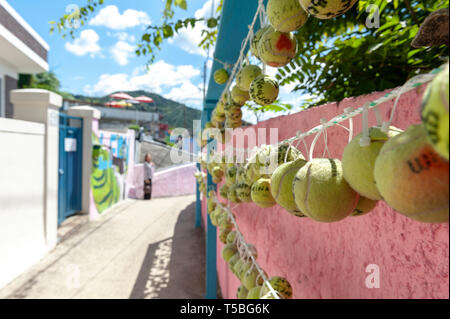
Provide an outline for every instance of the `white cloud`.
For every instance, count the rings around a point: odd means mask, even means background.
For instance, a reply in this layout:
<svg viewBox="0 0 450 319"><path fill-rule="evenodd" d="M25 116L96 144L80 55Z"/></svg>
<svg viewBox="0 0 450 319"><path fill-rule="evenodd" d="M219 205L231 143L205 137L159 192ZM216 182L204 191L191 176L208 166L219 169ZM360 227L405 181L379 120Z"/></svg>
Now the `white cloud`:
<svg viewBox="0 0 450 319"><path fill-rule="evenodd" d="M128 34L127 32L119 32L113 33L108 31L107 34L110 37L116 38L121 41L125 41L133 43L134 42L136 42L136 37L133 35Z"/></svg>
<svg viewBox="0 0 450 319"><path fill-rule="evenodd" d="M179 33L169 40L168 42L177 46L183 50L191 54L197 54L206 57L206 53L204 49L198 47L198 45L201 41L203 37L201 32L207 27L205 22L198 22L194 28L189 27L185 29L180 30ZM204 3L203 7L197 10L194 15L197 19L203 18L207 19L211 17L211 12L212 0L209 0ZM216 16L216 12L219 1L215 1L214 16ZM210 53L214 52L214 48L211 48Z"/></svg>
<svg viewBox="0 0 450 319"><path fill-rule="evenodd" d="M89 24L95 26L104 26L111 29L116 30L121 30L134 27L145 24L151 24L151 21L146 12L129 9L124 11L123 14L120 14L118 7L113 5L109 5L104 8L93 18L89 22Z"/></svg>
<svg viewBox="0 0 450 319"><path fill-rule="evenodd" d="M195 68L191 65L172 65L160 60L151 66L149 71L139 68L133 70L132 74L121 73L115 74L105 74L101 75L98 82L93 85L88 85L84 87L85 93L96 96L106 95L116 91L146 90L155 93L159 94L182 103L187 103L196 105L200 105L202 99L201 88L191 82L201 74L200 70Z"/></svg>
<svg viewBox="0 0 450 319"><path fill-rule="evenodd" d="M88 54L92 57L100 53L101 49L98 43L99 39L98 35L95 31L91 29L86 29L88 30L83 30L80 34L79 38L75 39L72 43L66 42L65 46L66 50L78 56L84 56Z"/></svg>
<svg viewBox="0 0 450 319"><path fill-rule="evenodd" d="M113 58L118 64L122 66L126 66L129 62L129 59L134 56L133 55L135 51L135 47L124 41L118 41L110 50L111 54Z"/></svg>

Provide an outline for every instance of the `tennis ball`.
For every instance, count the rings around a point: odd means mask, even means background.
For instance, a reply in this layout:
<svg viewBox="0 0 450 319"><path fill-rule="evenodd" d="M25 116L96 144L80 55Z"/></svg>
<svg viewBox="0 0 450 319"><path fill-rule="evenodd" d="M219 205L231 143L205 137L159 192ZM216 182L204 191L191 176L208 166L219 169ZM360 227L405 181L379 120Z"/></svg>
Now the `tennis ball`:
<svg viewBox="0 0 450 319"><path fill-rule="evenodd" d="M237 299L246 299L246 298L248 294L248 290L242 285L238 288L237 293Z"/></svg>
<svg viewBox="0 0 450 319"><path fill-rule="evenodd" d="M228 235L231 231L231 229L227 228L226 229L222 229L219 234L219 238L220 242L224 243L222 244L227 244L227 237Z"/></svg>
<svg viewBox="0 0 450 319"><path fill-rule="evenodd" d="M274 276L269 279L269 283L275 291L279 293L283 298L287 299L291 299L293 294L292 287L286 278L285 278L278 276ZM266 284L264 284L262 290L262 294L265 295L270 293L270 291L269 286L268 288Z"/></svg>
<svg viewBox="0 0 450 319"><path fill-rule="evenodd" d="M351 215L352 216L362 216L367 214L373 210L376 206L378 202L379 201L369 199L365 197L361 196L360 195L359 200L357 206Z"/></svg>
<svg viewBox="0 0 450 319"><path fill-rule="evenodd" d="M251 195L251 187L244 183L238 183L236 189L236 194L240 202L244 203L245 202L252 202Z"/></svg>
<svg viewBox="0 0 450 319"><path fill-rule="evenodd" d="M219 166L214 166L212 170L212 176L219 178L222 178L224 175L224 173L221 167Z"/></svg>
<svg viewBox="0 0 450 319"><path fill-rule="evenodd" d="M339 16L343 14L353 7L353 5L359 0L299 0L300 3L304 10L316 18L321 19L330 19Z"/></svg>
<svg viewBox="0 0 450 319"><path fill-rule="evenodd" d="M240 199L237 196L237 192L236 192L238 184L232 184L229 188L228 196L228 200L232 202L232 203L236 203L236 204L240 203Z"/></svg>
<svg viewBox="0 0 450 319"><path fill-rule="evenodd" d="M251 198L254 203L260 207L265 208L271 207L275 205L277 203L276 202L271 193L270 179L266 178L261 178L258 180L252 185L251 190Z"/></svg>
<svg viewBox="0 0 450 319"><path fill-rule="evenodd" d="M225 104L224 113L226 117L228 117L232 115L232 114L239 113L240 110L241 112L241 106L233 102L234 103L229 103Z"/></svg>
<svg viewBox="0 0 450 319"><path fill-rule="evenodd" d="M246 91L241 90L236 84L232 89L231 94L233 102L241 106L245 104L245 102L249 100L250 98L249 93Z"/></svg>
<svg viewBox="0 0 450 319"><path fill-rule="evenodd" d="M236 231L232 231L228 233L226 240L227 243L230 244L234 243L236 236Z"/></svg>
<svg viewBox="0 0 450 319"><path fill-rule="evenodd" d="M295 147L291 147L287 144L282 144L277 146L269 145L264 146L260 148L256 154L256 169L259 169L259 174L271 175L279 165L289 161L293 161L299 158L303 159L302 155Z"/></svg>
<svg viewBox="0 0 450 319"><path fill-rule="evenodd" d="M343 176L342 165L340 161L336 159L314 159L303 166L297 173L294 179L293 188L295 203L302 213L315 220L321 222L333 222L341 220L350 215L356 207L359 199L359 194L355 192L345 180Z"/></svg>
<svg viewBox="0 0 450 319"><path fill-rule="evenodd" d="M222 249L222 251L221 251L223 259L228 262L237 252L238 251L236 245L232 244L226 244Z"/></svg>
<svg viewBox="0 0 450 319"><path fill-rule="evenodd" d="M380 150L386 141L390 138L402 132L402 130L391 126L387 133L382 132L380 128L376 127L371 127L369 130L369 136L371 140L371 144L368 146L360 147L360 141L363 135L362 133L358 135L345 147L342 159L343 174L345 179L355 191L363 196L373 200L381 200L381 196L376 187L373 172L375 162Z"/></svg>
<svg viewBox="0 0 450 319"><path fill-rule="evenodd" d="M242 280L242 284L249 290L250 290L256 286L259 286L263 284L263 279L260 275L258 271L255 267L252 267L243 275Z"/></svg>
<svg viewBox="0 0 450 319"><path fill-rule="evenodd" d="M279 90L279 85L277 81L269 76L261 75L256 78L250 85L249 94L252 100L256 103L263 106L272 104L278 98Z"/></svg>
<svg viewBox="0 0 450 319"><path fill-rule="evenodd" d="M224 105L223 101L219 101L217 104L215 109L217 114L224 114L224 109L225 103Z"/></svg>
<svg viewBox="0 0 450 319"><path fill-rule="evenodd" d="M228 199L228 186L229 185L225 184L220 187L219 192L220 196L225 199Z"/></svg>
<svg viewBox="0 0 450 319"><path fill-rule="evenodd" d="M422 124L410 126L405 132L392 138L382 147L375 163L374 174L377 187L384 201L396 211L412 219L424 222L447 222L449 218L449 163L441 157L428 142L425 128Z"/></svg>
<svg viewBox="0 0 450 319"><path fill-rule="evenodd" d="M260 177L261 179L261 175L256 169L257 164L255 163L247 163L245 167L246 171L245 182L247 185L253 185Z"/></svg>
<svg viewBox="0 0 450 319"><path fill-rule="evenodd" d="M220 69L216 71L215 71L214 75L214 79L217 84L222 85L228 82L229 76L228 72L224 69Z"/></svg>
<svg viewBox="0 0 450 319"><path fill-rule="evenodd" d="M229 187L235 183L236 181L236 179L237 167L233 165L227 168L225 173L226 175L226 183L228 186Z"/></svg>
<svg viewBox="0 0 450 319"><path fill-rule="evenodd" d="M428 140L433 146L438 153L448 161L449 159L449 64L447 63L443 71L440 72L427 88L422 102L421 113L422 121L427 132Z"/></svg>
<svg viewBox="0 0 450 319"><path fill-rule="evenodd" d="M242 281L247 271L249 271L252 266L252 262L248 260L244 260L240 267L239 268L236 275Z"/></svg>
<svg viewBox="0 0 450 319"><path fill-rule="evenodd" d="M303 9L298 0L269 0L267 7L267 15L271 24L275 30L282 32L289 32L294 31L303 26L306 22L309 16L307 12Z"/></svg>
<svg viewBox="0 0 450 319"><path fill-rule="evenodd" d="M268 30L262 37L258 46L258 51L260 55L260 59L266 64L272 67L277 67L277 68L285 66L290 63L297 53L297 42L295 37L293 33L286 33L273 30Z"/></svg>
<svg viewBox="0 0 450 319"><path fill-rule="evenodd" d="M268 25L268 26L262 28L257 31L252 39L251 44L251 52L256 58L260 59L259 51L258 50L258 46L264 33L270 30L274 30L273 29L272 27Z"/></svg>
<svg viewBox="0 0 450 319"><path fill-rule="evenodd" d="M234 273L233 269L235 265L240 259L240 255L238 252L236 253L229 259L228 264L229 268L232 272L233 273Z"/></svg>
<svg viewBox="0 0 450 319"><path fill-rule="evenodd" d="M300 217L305 217L305 215L300 211L296 205L294 200L294 196L292 191L293 187L293 181L295 176L299 169L303 167L307 162L303 159L299 159L292 162L288 162L280 166L276 169L272 175L271 180L271 191L272 195L275 200L280 206L284 208L290 213L295 216Z"/></svg>
<svg viewBox="0 0 450 319"><path fill-rule="evenodd" d="M259 299L261 295L261 292L262 286L256 286L249 290L247 297L247 299Z"/></svg>
<svg viewBox="0 0 450 319"><path fill-rule="evenodd" d="M263 74L261 68L255 65L248 65L244 67L243 67L236 77L236 83L239 88L244 91L249 91L251 83L254 79Z"/></svg>
<svg viewBox="0 0 450 319"><path fill-rule="evenodd" d="M231 270L234 275L238 277L237 274L238 276L239 271L242 266L244 262L244 260L243 259L239 257L239 260L234 263L234 265L233 265Z"/></svg>

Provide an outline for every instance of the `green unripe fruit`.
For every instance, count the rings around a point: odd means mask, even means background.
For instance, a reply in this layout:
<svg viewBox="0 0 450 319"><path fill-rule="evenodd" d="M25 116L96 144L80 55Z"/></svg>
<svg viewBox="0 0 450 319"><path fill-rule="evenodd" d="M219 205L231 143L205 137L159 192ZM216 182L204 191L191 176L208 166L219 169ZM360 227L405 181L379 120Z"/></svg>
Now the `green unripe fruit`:
<svg viewBox="0 0 450 319"><path fill-rule="evenodd" d="M229 76L228 72L224 69L220 69L216 71L215 71L214 75L214 79L217 84L222 85L228 82Z"/></svg>
<svg viewBox="0 0 450 319"><path fill-rule="evenodd" d="M243 67L236 77L236 83L239 88L244 91L249 91L251 83L259 76L263 74L261 68L255 65L248 65L244 67Z"/></svg>
<svg viewBox="0 0 450 319"><path fill-rule="evenodd" d="M273 289L280 294L283 298L287 299L291 299L293 294L292 287L289 282L285 278L277 276L275 276L271 278L270 277L269 282ZM266 286L268 285L263 285L262 292L263 295L270 293L270 289Z"/></svg>
<svg viewBox="0 0 450 319"><path fill-rule="evenodd" d="M304 10L316 18L321 19L330 19L339 16L343 14L353 7L353 5L359 0L328 0L324 1L308 0L299 0L300 3Z"/></svg>
<svg viewBox="0 0 450 319"><path fill-rule="evenodd" d="M241 106L245 104L250 98L249 93L246 91L241 90L236 84L232 89L231 94L233 102Z"/></svg>
<svg viewBox="0 0 450 319"><path fill-rule="evenodd" d="M303 26L306 22L308 18L308 14L301 6L298 0L269 0L267 7L267 15L269 19L270 23L275 30L282 32L289 32L294 31Z"/></svg>
<svg viewBox="0 0 450 319"><path fill-rule="evenodd" d="M275 205L277 203L276 202L271 193L270 180L271 179L265 178L261 178L253 184L251 188L251 198L254 203L260 207L265 208L271 207Z"/></svg>
<svg viewBox="0 0 450 319"><path fill-rule="evenodd" d="M260 56L261 61L270 66L279 68L285 66L291 62L293 58L297 55L297 42L295 37L293 33L287 33L271 30L265 33L262 37L259 44L258 49Z"/></svg>
<svg viewBox="0 0 450 319"><path fill-rule="evenodd" d="M252 100L256 103L262 106L269 105L275 102L278 97L279 93L279 85L277 81L269 76L262 75L258 77L251 83L249 92Z"/></svg>

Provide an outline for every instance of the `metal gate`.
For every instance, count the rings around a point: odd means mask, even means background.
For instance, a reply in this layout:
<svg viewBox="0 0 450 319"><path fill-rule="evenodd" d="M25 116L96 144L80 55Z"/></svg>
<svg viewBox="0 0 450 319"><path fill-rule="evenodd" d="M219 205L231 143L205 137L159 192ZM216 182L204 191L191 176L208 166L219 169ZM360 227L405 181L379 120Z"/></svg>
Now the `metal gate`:
<svg viewBox="0 0 450 319"><path fill-rule="evenodd" d="M58 200L58 226L68 217L82 210L82 156L83 124L83 119L78 117L69 116L60 112L59 123L59 177Z"/></svg>

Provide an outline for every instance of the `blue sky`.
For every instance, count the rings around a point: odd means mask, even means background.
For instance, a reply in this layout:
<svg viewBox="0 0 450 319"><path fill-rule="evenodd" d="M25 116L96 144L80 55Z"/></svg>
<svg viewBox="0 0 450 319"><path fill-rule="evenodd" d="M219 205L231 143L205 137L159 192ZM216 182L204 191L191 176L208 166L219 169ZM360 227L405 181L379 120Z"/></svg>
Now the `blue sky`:
<svg viewBox="0 0 450 319"><path fill-rule="evenodd" d="M143 89L196 108L202 108L202 70L207 53L197 47L201 37L201 28L188 30L162 45L162 50L158 52L156 60L149 73L145 69L147 57L137 57L134 52L137 43L149 24L161 24L162 0L108 0L92 14L87 24L80 28L75 39L68 38L64 39L57 32L51 35L49 31L49 21L56 20L74 5L82 6L86 4L87 0L42 0L38 1L22 0L10 0L9 2L15 9L50 45L49 59L50 69L56 73L62 84L62 90L77 94L96 96L103 96L114 91ZM212 0L189 0L187 11L177 9L175 18L198 17L210 16ZM292 87L284 87L281 91L282 102L295 103L294 96L289 93ZM254 116L250 113L244 111L244 119L254 121ZM264 118L275 116L269 113ZM268 72L275 73L274 69Z"/></svg>

